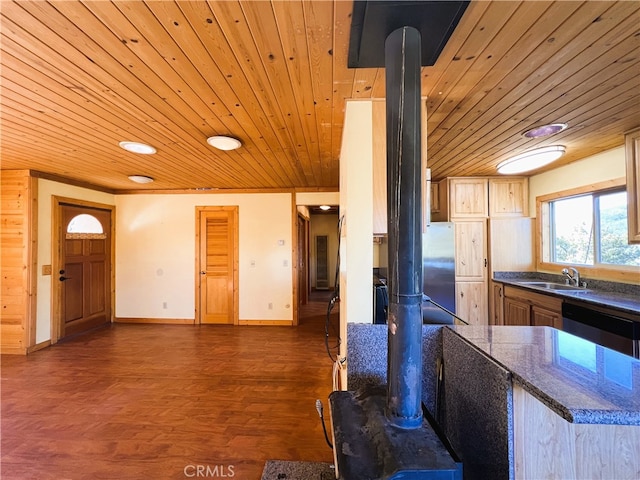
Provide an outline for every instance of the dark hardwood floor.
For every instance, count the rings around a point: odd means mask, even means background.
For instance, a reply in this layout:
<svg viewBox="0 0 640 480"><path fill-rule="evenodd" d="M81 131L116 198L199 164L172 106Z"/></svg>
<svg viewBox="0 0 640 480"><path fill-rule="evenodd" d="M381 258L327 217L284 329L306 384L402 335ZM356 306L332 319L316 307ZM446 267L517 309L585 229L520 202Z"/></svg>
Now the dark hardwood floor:
<svg viewBox="0 0 640 480"><path fill-rule="evenodd" d="M1 479L51 479L178 479L202 477L259 480L265 460L274 459L332 462L332 452L326 444L315 406L317 397L323 401L328 418L327 397L330 392L332 364L326 352L324 342L325 299L312 299L302 310L300 327L114 325L25 356L2 356L1 410ZM337 308L333 316L337 326Z"/></svg>

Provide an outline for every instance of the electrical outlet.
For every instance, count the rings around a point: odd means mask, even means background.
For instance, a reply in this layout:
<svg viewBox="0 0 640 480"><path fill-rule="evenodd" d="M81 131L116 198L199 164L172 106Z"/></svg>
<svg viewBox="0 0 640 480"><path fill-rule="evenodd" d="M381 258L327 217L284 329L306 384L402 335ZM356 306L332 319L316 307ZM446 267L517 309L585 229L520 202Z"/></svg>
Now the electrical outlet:
<svg viewBox="0 0 640 480"><path fill-rule="evenodd" d="M273 309L273 303L269 302L271 303L268 303L268 309L271 310Z"/></svg>
<svg viewBox="0 0 640 480"><path fill-rule="evenodd" d="M162 304L162 308L165 309L167 309L167 302L163 302Z"/></svg>

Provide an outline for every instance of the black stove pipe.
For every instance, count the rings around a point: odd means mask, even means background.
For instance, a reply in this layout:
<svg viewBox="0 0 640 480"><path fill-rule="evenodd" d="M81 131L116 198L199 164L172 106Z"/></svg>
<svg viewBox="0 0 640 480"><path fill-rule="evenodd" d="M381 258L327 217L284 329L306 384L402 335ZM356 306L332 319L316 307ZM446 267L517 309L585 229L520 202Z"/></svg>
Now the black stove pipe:
<svg viewBox="0 0 640 480"><path fill-rule="evenodd" d="M422 426L421 393L422 373L421 333L422 329L422 202L421 179L421 115L420 102L421 37L419 31L411 27L402 27L392 32L385 41L387 159L387 202L389 262L388 355L386 416L393 425L409 429Z"/></svg>

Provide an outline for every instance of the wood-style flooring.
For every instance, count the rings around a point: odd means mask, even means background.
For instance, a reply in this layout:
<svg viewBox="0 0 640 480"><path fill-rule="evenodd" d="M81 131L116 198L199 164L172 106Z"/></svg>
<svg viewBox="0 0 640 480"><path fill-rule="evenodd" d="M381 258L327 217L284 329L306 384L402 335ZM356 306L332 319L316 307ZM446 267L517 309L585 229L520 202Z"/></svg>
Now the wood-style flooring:
<svg viewBox="0 0 640 480"><path fill-rule="evenodd" d="M2 356L1 475L2 480L51 479L165 479L210 478L260 479L265 460L274 459L332 462L332 453L325 441L314 401L322 399L329 428L327 400L332 384L332 365L324 346L324 296L314 303L314 296L303 310L299 327L230 326L112 325L26 356Z"/></svg>

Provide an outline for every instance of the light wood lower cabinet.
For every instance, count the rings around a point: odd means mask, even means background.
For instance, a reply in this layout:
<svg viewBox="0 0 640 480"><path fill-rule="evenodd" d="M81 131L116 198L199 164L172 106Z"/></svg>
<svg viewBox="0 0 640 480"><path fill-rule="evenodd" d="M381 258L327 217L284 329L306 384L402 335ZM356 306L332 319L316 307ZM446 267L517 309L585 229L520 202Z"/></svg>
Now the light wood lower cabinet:
<svg viewBox="0 0 640 480"><path fill-rule="evenodd" d="M530 304L525 301L504 297L504 325L518 325L529 326L531 325Z"/></svg>
<svg viewBox="0 0 640 480"><path fill-rule="evenodd" d="M494 325L504 325L504 302L503 291L504 285L498 282L492 281L490 287L489 310L489 324Z"/></svg>
<svg viewBox="0 0 640 480"><path fill-rule="evenodd" d="M504 325L517 325L550 326L558 329L562 329L562 300L554 296L534 292L529 290L506 285L504 288Z"/></svg>
<svg viewBox="0 0 640 480"><path fill-rule="evenodd" d="M513 389L513 412L515 479L608 479L639 478L640 468L640 427L631 425L576 424L568 422L515 383Z"/></svg>
<svg viewBox="0 0 640 480"><path fill-rule="evenodd" d="M487 325L487 302L488 294L485 281L479 282L456 282L456 314L461 318L468 322L469 325Z"/></svg>
<svg viewBox="0 0 640 480"><path fill-rule="evenodd" d="M562 330L562 316L561 312L546 309L546 308L535 305L532 305L531 310L531 325L536 326L547 326Z"/></svg>

